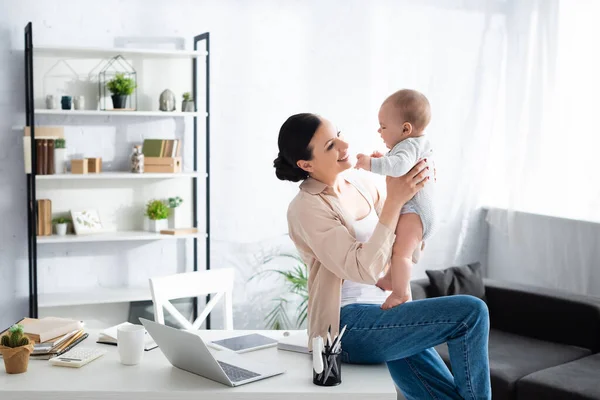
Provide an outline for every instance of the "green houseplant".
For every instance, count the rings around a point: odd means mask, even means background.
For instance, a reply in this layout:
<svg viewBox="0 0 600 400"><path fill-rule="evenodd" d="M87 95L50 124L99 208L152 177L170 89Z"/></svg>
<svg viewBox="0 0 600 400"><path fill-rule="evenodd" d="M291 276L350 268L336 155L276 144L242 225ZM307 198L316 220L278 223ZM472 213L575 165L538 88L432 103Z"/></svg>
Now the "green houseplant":
<svg viewBox="0 0 600 400"><path fill-rule="evenodd" d="M68 223L72 222L70 218L64 217L57 217L52 221L56 228L56 231L57 235L61 236L65 236L67 232Z"/></svg>
<svg viewBox="0 0 600 400"><path fill-rule="evenodd" d="M129 95L131 95L137 86L134 80L131 78L126 77L124 73L119 73L112 79L107 83L107 88L112 94L113 107L116 109L121 109L126 108L127 99Z"/></svg>
<svg viewBox="0 0 600 400"><path fill-rule="evenodd" d="M169 213L169 209L163 201L154 199L149 201L146 206L146 210L145 215L149 218L150 226L150 231L155 232L160 232L160 230L167 228L166 224Z"/></svg>
<svg viewBox="0 0 600 400"><path fill-rule="evenodd" d="M178 208L183 201L181 197L175 196L176 197L171 197L167 199L168 206L170 210L168 220L168 225L169 229L176 229L178 224L177 225L178 217L179 213Z"/></svg>
<svg viewBox="0 0 600 400"><path fill-rule="evenodd" d="M287 291L287 294L273 298L274 305L270 312L265 316L265 320L266 328L278 330L283 329L301 328L306 321L307 317L308 297L308 273L306 264L298 255L286 253L279 253L265 259L265 263L278 258L290 259L295 262L291 269L267 269L259 272L252 276L249 280L275 274L282 279ZM291 301L299 302L296 311L295 324L293 324L288 314L287 307Z"/></svg>
<svg viewBox="0 0 600 400"><path fill-rule="evenodd" d="M183 95L182 108L180 109L184 112L195 112L194 101L190 92L185 92Z"/></svg>
<svg viewBox="0 0 600 400"><path fill-rule="evenodd" d="M23 325L13 325L9 330L0 340L0 352L3 356L6 372L9 374L19 374L27 371L29 358L30 355L33 351L34 346L24 334Z"/></svg>

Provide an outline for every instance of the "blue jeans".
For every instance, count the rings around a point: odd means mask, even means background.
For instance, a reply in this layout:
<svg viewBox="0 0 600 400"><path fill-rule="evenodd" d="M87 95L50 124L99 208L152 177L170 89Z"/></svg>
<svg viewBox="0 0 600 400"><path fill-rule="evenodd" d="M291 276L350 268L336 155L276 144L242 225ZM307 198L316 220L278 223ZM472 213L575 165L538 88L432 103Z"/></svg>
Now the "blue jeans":
<svg viewBox="0 0 600 400"><path fill-rule="evenodd" d="M483 301L471 296L456 295L412 301L385 311L379 305L367 304L350 304L341 309L341 327L348 325L342 340L342 361L347 363L370 364L386 362L392 378L407 399L491 399L491 394L488 352L489 319L487 306ZM433 346L448 342L449 353L454 377Z"/></svg>

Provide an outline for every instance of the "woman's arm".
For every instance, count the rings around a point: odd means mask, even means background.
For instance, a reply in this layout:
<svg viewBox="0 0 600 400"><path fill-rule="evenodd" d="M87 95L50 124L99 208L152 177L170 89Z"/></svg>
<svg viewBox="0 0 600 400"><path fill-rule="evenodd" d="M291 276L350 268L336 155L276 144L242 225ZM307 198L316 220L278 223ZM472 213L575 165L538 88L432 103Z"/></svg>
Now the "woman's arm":
<svg viewBox="0 0 600 400"><path fill-rule="evenodd" d="M312 207L307 204L293 203L288 211L288 220L290 236L301 252L311 253L329 270L340 278L365 283L375 284L390 257L393 243L395 238L394 231L399 217L401 206L425 185L424 163L418 163L409 173L404 176L396 178L388 178L387 185L388 195L383 206L379 221L369 241L363 243L356 240L339 220L338 216L327 206L320 204L321 200L318 197Z"/></svg>

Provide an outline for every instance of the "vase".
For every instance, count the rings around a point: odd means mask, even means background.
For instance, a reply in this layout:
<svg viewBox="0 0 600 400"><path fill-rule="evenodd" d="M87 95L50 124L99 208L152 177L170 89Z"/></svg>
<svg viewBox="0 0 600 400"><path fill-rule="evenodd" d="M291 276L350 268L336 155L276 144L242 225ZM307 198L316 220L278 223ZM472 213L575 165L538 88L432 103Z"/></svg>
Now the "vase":
<svg viewBox="0 0 600 400"><path fill-rule="evenodd" d="M85 100L84 96L75 96L73 100L75 110L83 110L85 107Z"/></svg>
<svg viewBox="0 0 600 400"><path fill-rule="evenodd" d="M28 364L30 355L33 351L34 346L31 342L29 345L13 348L7 347L0 345L0 353L2 354L5 366L6 374L17 374L26 372L28 368Z"/></svg>
<svg viewBox="0 0 600 400"><path fill-rule="evenodd" d="M167 229L168 227L167 219L155 220L149 219L149 231L158 233L162 230Z"/></svg>
<svg viewBox="0 0 600 400"><path fill-rule="evenodd" d="M159 103L159 109L162 111L174 111L176 108L176 101L174 93L171 90L167 89L160 94Z"/></svg>
<svg viewBox="0 0 600 400"><path fill-rule="evenodd" d="M54 170L55 174L64 174L66 171L66 159L67 149L63 148L55 148L54 151Z"/></svg>
<svg viewBox="0 0 600 400"><path fill-rule="evenodd" d="M113 106L114 109L122 109L126 108L127 100L128 96L126 95L112 95L111 98L112 98Z"/></svg>
<svg viewBox="0 0 600 400"><path fill-rule="evenodd" d="M168 227L170 229L177 229L178 225L179 207L175 207L175 208L169 208Z"/></svg>
<svg viewBox="0 0 600 400"><path fill-rule="evenodd" d="M195 112L194 101L185 101L185 99L182 103L182 112Z"/></svg>
<svg viewBox="0 0 600 400"><path fill-rule="evenodd" d="M67 232L67 228L68 224L66 223L58 223L54 226L56 226L56 232L58 236L65 236Z"/></svg>
<svg viewBox="0 0 600 400"><path fill-rule="evenodd" d="M46 96L46 108L49 109L56 109L58 108L55 96L50 94Z"/></svg>
<svg viewBox="0 0 600 400"><path fill-rule="evenodd" d="M72 97L70 96L62 96L61 99L61 105L63 110L71 110L72 108Z"/></svg>
<svg viewBox="0 0 600 400"><path fill-rule="evenodd" d="M133 151L131 158L131 169L130 169L132 173L143 173L144 171L144 155L142 152L142 147L141 145L138 145L134 146Z"/></svg>

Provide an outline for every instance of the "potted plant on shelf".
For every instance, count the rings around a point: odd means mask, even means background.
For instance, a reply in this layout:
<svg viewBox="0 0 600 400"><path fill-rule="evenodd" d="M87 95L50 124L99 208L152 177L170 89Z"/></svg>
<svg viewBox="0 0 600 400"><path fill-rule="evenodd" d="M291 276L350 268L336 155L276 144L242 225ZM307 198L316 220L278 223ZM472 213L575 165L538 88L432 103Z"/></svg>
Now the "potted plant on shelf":
<svg viewBox="0 0 600 400"><path fill-rule="evenodd" d="M160 230L167 229L167 220L169 213L169 209L163 201L159 200L150 200L146 206L146 211L145 215L149 218L149 230L152 232L160 232Z"/></svg>
<svg viewBox="0 0 600 400"><path fill-rule="evenodd" d="M121 74L116 74L114 78L110 80L107 84L108 89L112 94L111 99L112 97L113 105L114 109L122 109L126 108L127 100L128 96L132 94L136 87L136 84L134 80L125 76L122 72Z"/></svg>
<svg viewBox="0 0 600 400"><path fill-rule="evenodd" d="M169 215L168 220L168 225L169 229L176 229L178 224L177 223L178 220L177 215L180 213L177 211L183 200L178 196L168 198Z"/></svg>
<svg viewBox="0 0 600 400"><path fill-rule="evenodd" d="M2 354L4 361L6 373L11 374L19 374L27 371L29 358L30 354L33 352L34 346L24 334L23 326L16 324L9 329L8 333L3 336L0 341L0 353Z"/></svg>
<svg viewBox="0 0 600 400"><path fill-rule="evenodd" d="M65 236L67 232L68 223L70 223L71 219L64 217L58 217L53 220L54 225L55 223L56 231L57 235L61 236Z"/></svg>
<svg viewBox="0 0 600 400"><path fill-rule="evenodd" d="M64 138L55 138L54 155L54 168L55 174L64 174L66 171L66 152L67 154L66 146L66 142Z"/></svg>
<svg viewBox="0 0 600 400"><path fill-rule="evenodd" d="M190 92L185 92L183 95L182 107L182 111L185 112L195 112L194 101Z"/></svg>

